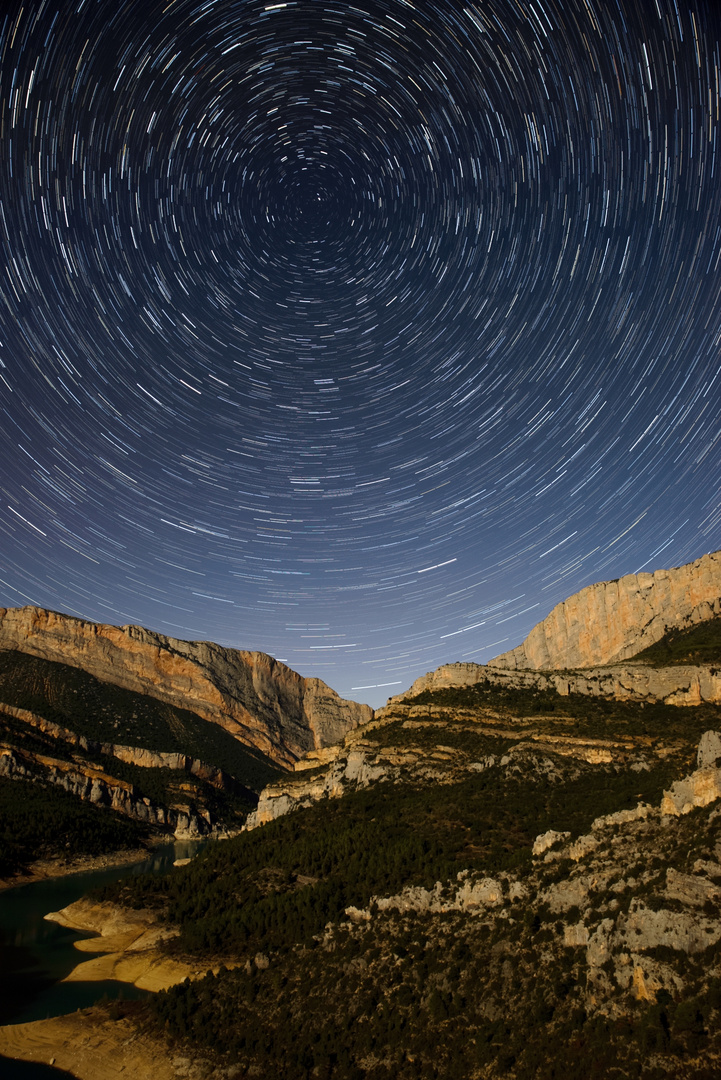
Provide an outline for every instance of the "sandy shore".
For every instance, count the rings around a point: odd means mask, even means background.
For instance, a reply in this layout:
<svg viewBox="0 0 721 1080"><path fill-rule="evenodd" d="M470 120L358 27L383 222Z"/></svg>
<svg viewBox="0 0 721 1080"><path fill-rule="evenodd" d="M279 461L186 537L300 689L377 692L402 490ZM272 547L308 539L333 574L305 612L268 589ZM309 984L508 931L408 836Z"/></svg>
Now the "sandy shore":
<svg viewBox="0 0 721 1080"><path fill-rule="evenodd" d="M170 1053L164 1041L139 1033L130 1019L111 1020L105 1010L97 1007L60 1017L30 1023L0 1027L0 1054L16 1059L53 1065L72 1074L80 1080L114 1080L121 1077L125 1080L186 1080L196 1072L189 1060Z"/></svg>
<svg viewBox="0 0 721 1080"><path fill-rule="evenodd" d="M76 941L73 946L81 952L100 954L77 965L64 981L99 981L111 979L134 984L140 989L154 991L165 989L182 981L186 978L195 979L202 977L210 968L210 964L184 961L167 956L161 948L163 942L177 935L177 930L157 922L152 911L130 909L108 902L100 903L83 898L59 912L48 913L46 919L76 930L93 933L97 936Z"/></svg>
<svg viewBox="0 0 721 1080"><path fill-rule="evenodd" d="M108 1006L96 1006L69 1015L23 1024L0 1027L0 1055L23 1060L51 1064L82 1080L114 1080L119 1077L135 1080L192 1080L210 1075L205 1064L171 1052L162 1037L138 1032L131 1015L112 1020ZM109 902L97 903L84 898L58 912L51 913L45 918L68 927L97 935L74 943L79 952L97 954L78 964L64 981L97 981L113 979L134 984L143 990L156 991L175 985L187 977L194 979L202 977L211 965L188 962L169 957L162 951L161 943L178 932L157 921L153 912L127 909Z"/></svg>

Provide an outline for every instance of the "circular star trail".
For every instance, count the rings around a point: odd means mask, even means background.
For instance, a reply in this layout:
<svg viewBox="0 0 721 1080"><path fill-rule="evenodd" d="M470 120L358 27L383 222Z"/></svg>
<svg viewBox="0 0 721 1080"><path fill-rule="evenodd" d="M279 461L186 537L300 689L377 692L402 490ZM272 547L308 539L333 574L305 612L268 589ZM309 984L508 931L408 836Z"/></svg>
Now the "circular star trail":
<svg viewBox="0 0 721 1080"><path fill-rule="evenodd" d="M592 581L687 561L719 546L719 355L721 339L721 18L715 4L659 0L358 1L170 0L163 6L132 0L35 0L10 6L0 29L0 441L0 603L32 603L111 623L137 622L169 634L265 650L350 696L376 704L440 662L487 659L517 643L556 602Z"/></svg>

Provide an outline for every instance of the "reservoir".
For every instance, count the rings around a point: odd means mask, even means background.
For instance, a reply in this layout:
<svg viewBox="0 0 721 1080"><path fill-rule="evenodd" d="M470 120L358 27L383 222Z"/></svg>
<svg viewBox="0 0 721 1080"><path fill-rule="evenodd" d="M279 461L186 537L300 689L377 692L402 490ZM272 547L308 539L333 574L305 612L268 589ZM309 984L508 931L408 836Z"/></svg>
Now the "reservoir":
<svg viewBox="0 0 721 1080"><path fill-rule="evenodd" d="M177 841L157 848L142 861L135 864L49 879L0 892L0 1025L22 1023L68 1013L91 1005L103 998L145 998L147 994L132 985L115 981L62 983L64 979L76 965L87 958L72 946L83 934L44 920L44 914L62 909L91 890L132 874L167 872L176 859L192 857L205 841ZM0 1057L0 1074L4 1080L61 1080L69 1075L50 1067L15 1061Z"/></svg>

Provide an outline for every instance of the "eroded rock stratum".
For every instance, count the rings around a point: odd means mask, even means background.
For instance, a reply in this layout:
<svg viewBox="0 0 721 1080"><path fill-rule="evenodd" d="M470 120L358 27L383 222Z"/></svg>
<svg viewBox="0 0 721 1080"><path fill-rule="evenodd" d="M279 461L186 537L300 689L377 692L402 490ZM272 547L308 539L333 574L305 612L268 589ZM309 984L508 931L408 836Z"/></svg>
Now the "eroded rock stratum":
<svg viewBox="0 0 721 1080"><path fill-rule="evenodd" d="M203 641L188 642L172 638L132 625L119 627L87 621L35 607L0 609L0 650L12 650L77 667L106 682L185 708L226 729L241 741L262 751L279 764L290 765L304 753L342 741L347 732L370 719L373 711L368 706L340 698L338 694L318 678L306 678L262 652L238 650Z"/></svg>
<svg viewBox="0 0 721 1080"><path fill-rule="evenodd" d="M614 581L596 583L585 588L557 605L544 620L535 626L521 645L495 658L492 662L493 667L536 670L585 668L617 663L633 656L662 638L669 628L680 629L721 615L721 550L703 556L695 561L676 568L626 575Z"/></svg>

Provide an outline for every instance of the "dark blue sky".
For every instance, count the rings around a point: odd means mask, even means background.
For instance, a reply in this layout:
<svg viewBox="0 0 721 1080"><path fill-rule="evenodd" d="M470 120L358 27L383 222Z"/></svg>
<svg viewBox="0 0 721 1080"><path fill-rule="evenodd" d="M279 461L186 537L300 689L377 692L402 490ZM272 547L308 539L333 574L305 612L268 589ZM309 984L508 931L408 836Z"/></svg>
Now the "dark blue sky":
<svg viewBox="0 0 721 1080"><path fill-rule="evenodd" d="M556 602L593 581L684 562L720 547L721 15L716 4L663 0L551 0L297 2L33 0L11 6L0 33L0 603L41 605L109 623L137 622L167 634L267 651L351 697L378 704L439 663L460 659L482 662L516 644Z"/></svg>

